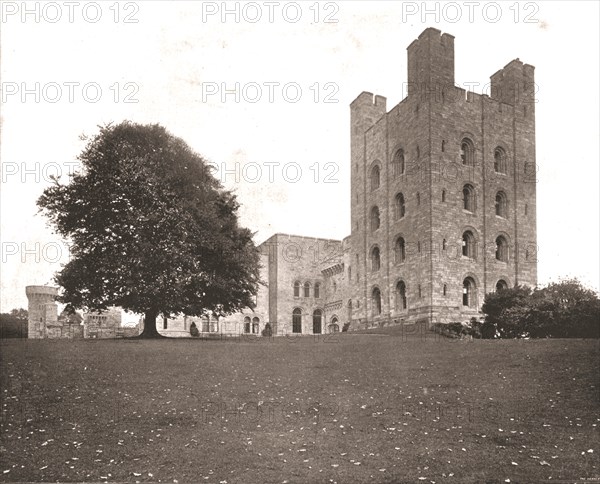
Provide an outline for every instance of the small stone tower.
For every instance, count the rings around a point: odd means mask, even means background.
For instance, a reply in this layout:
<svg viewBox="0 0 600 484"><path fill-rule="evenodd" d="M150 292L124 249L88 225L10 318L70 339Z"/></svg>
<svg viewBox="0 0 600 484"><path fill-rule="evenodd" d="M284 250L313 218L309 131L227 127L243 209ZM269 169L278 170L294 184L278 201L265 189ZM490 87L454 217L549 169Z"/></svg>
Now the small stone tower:
<svg viewBox="0 0 600 484"><path fill-rule="evenodd" d="M58 318L58 307L54 299L58 294L58 288L49 286L26 286L26 293L28 300L28 338L43 338L48 337L47 326L56 326Z"/></svg>

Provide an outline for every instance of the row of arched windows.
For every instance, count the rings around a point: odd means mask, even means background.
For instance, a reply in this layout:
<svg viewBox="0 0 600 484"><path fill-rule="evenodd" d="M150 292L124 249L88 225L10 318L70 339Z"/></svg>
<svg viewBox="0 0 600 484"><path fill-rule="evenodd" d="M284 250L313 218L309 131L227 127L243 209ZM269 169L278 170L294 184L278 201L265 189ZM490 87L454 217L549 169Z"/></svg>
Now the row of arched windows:
<svg viewBox="0 0 600 484"><path fill-rule="evenodd" d="M466 307L477 307L477 285L473 277L468 276L464 278L462 285L462 305ZM403 311L408 309L407 292L406 284L403 280L399 280L395 287L395 298L394 303L396 311ZM371 294L372 312L374 316L380 315L382 311L382 295L379 287L374 287ZM497 292L508 288L508 283L503 279L499 279L494 287ZM422 289L420 284L417 288L417 295L418 299L422 299ZM448 288L447 284L443 284L442 291L445 297L448 293Z"/></svg>
<svg viewBox="0 0 600 484"><path fill-rule="evenodd" d="M476 212L476 192L474 187L468 183L463 186L463 209L469 212ZM508 199L506 193L502 190L496 191L495 200L495 215L506 219L508 215ZM444 193L441 197L444 198Z"/></svg>
<svg viewBox="0 0 600 484"><path fill-rule="evenodd" d="M472 213L476 211L476 192L474 187L470 184L463 185L463 209ZM500 217L507 218L508 214L508 199L506 194L503 190L499 190L496 194L495 199L495 214ZM404 195L400 192L394 197L393 212L393 216L394 220L399 220L405 217L406 213L406 204ZM370 227L373 232L381 227L381 216L378 206L372 206L370 214ZM442 202L446 202L446 190L442 190ZM420 194L416 193L417 206L420 206Z"/></svg>
<svg viewBox="0 0 600 484"><path fill-rule="evenodd" d="M461 250L462 256L472 259L477 259L477 253L476 238L471 230L464 230L462 237L462 248ZM509 262L509 245L507 239L504 235L498 235L495 240L495 257L498 261L505 262ZM396 238L394 245L394 263L404 263L406 260L406 240L401 236ZM371 266L371 272L379 271L381 267L381 250L376 244L371 250L370 254ZM447 250L447 240L443 238L442 245L442 250ZM421 253L421 244L417 241L417 253Z"/></svg>
<svg viewBox="0 0 600 484"><path fill-rule="evenodd" d="M463 232L462 241L462 255L470 259L477 259L477 254L476 240L472 230L467 230ZM495 259L502 262L509 262L509 245L507 239L504 235L498 235L495 240Z"/></svg>
<svg viewBox="0 0 600 484"><path fill-rule="evenodd" d="M475 166L475 148L474 144L470 138L465 137L461 140L459 154L460 159L462 164L466 166ZM405 174L405 153L403 147L396 150L392 158L391 167L392 176L399 176ZM505 150L499 146L494 149L494 160L493 164L495 173L503 174L507 174L507 158ZM371 191L379 188L381 184L381 168L378 162L375 162L371 168L370 177L370 181ZM420 147L417 145L415 153L415 158L420 160ZM446 152L446 143L444 139L442 142L442 152Z"/></svg>
<svg viewBox="0 0 600 484"><path fill-rule="evenodd" d="M305 282L303 286L300 281L295 281L293 287L293 293L294 297L300 297L302 292L303 297L311 297L311 282ZM317 281L312 289L314 299L315 298L320 298L320 290L321 284Z"/></svg>
<svg viewBox="0 0 600 484"><path fill-rule="evenodd" d="M257 334L259 333L259 329L260 319L257 317L252 318L252 321L250 317L245 317L244 320L244 333L249 334Z"/></svg>

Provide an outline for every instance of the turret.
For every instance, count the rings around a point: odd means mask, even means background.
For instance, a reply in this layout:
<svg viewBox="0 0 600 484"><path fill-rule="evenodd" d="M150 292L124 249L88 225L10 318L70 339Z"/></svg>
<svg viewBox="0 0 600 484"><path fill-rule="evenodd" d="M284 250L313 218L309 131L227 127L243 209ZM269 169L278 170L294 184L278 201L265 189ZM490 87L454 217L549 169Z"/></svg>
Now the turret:
<svg viewBox="0 0 600 484"><path fill-rule="evenodd" d="M58 317L58 308L55 299L58 294L58 288L49 286L26 286L26 293L28 300L28 338L42 338L46 337L46 328L48 323L56 325Z"/></svg>
<svg viewBox="0 0 600 484"><path fill-rule="evenodd" d="M447 33L442 34L440 30L433 28L426 28L416 40L411 43L407 49L408 53L408 95L415 94L440 93L444 90L454 86L455 81L454 70L454 37Z"/></svg>
<svg viewBox="0 0 600 484"><path fill-rule="evenodd" d="M491 98L498 100L504 103L513 105L518 104L533 104L535 100L534 66L524 64L517 58L498 71L490 77L491 83Z"/></svg>

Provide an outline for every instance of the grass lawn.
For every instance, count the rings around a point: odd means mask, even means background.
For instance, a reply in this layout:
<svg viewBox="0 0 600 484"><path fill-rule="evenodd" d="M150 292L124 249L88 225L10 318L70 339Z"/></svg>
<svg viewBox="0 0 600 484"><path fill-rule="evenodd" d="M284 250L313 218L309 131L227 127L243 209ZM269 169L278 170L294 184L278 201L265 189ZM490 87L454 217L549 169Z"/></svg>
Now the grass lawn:
<svg viewBox="0 0 600 484"><path fill-rule="evenodd" d="M392 334L341 334L337 337L215 341L187 340L88 340L66 341L5 340L0 343L2 409L0 474L2 481L107 481L239 483L397 483L402 482L453 483L573 481L600 477L599 349L597 340L457 341L433 336Z"/></svg>

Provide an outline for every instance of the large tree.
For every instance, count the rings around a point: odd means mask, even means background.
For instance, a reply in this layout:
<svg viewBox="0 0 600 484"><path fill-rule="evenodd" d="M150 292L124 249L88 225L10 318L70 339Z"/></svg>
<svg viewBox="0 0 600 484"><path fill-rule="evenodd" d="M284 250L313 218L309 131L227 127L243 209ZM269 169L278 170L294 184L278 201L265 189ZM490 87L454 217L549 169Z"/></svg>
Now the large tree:
<svg viewBox="0 0 600 484"><path fill-rule="evenodd" d="M156 320L159 315L182 314L200 316L209 312L221 316L252 306L259 282L259 254L249 230L239 226L237 214L239 205L234 194L225 190L212 173L209 165L182 140L158 125L141 125L129 122L101 127L99 133L91 138L79 158L83 168L64 185L58 180L44 191L38 202L41 211L47 215L59 234L70 242L70 260L54 278L62 290L58 300L72 307L99 311L113 305L145 315L143 337L157 337Z"/></svg>
<svg viewBox="0 0 600 484"><path fill-rule="evenodd" d="M493 324L502 338L517 338L521 337L544 338L550 337L561 338L600 338L600 300L594 291L584 287L577 279L568 279L532 290L525 285L486 294L482 310L486 315L486 324Z"/></svg>

